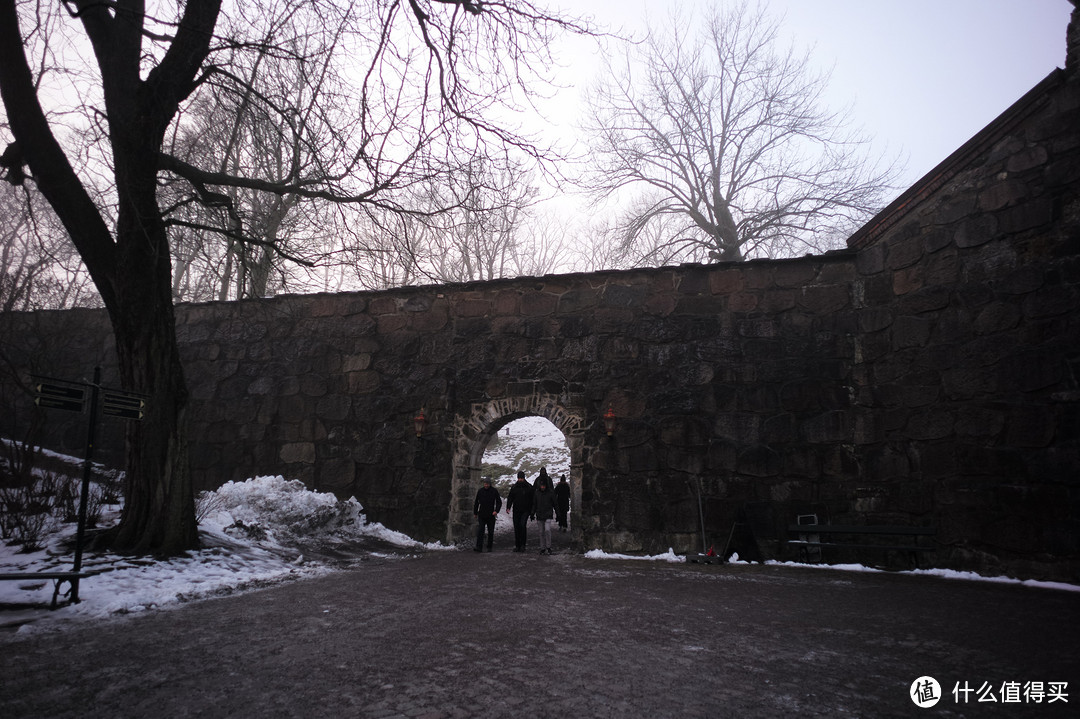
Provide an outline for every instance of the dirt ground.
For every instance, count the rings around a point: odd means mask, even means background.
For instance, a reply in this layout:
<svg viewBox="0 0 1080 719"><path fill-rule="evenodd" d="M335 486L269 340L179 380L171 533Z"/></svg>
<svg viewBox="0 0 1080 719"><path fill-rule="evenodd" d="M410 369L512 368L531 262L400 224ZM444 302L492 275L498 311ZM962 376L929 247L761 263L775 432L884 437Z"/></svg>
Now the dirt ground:
<svg viewBox="0 0 1080 719"><path fill-rule="evenodd" d="M511 552L512 539L489 553L446 551L405 558L371 558L328 576L45 633L0 633L0 717L600 717L914 717L1073 716L1080 699L1080 593L905 574L850 572L793 566L711 565L589 558L565 550L551 557ZM925 675L938 680L940 700L933 708L919 708L911 698L912 684ZM1045 691L1064 683L1067 703ZM1013 702L1013 681L1030 692Z"/></svg>

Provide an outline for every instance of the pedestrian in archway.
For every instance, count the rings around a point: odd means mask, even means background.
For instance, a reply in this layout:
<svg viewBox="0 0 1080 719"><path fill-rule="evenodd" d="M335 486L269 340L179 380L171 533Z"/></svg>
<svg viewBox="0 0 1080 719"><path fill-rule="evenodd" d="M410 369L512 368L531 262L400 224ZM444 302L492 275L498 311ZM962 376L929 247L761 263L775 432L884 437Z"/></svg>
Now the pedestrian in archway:
<svg viewBox="0 0 1080 719"><path fill-rule="evenodd" d="M508 493L506 505L508 514L512 512L513 524L515 536L515 552L525 552L527 537L527 522L531 513L533 486L527 482L524 471L518 471L517 480Z"/></svg>
<svg viewBox="0 0 1080 719"><path fill-rule="evenodd" d="M486 528L487 534L487 551L492 551L494 534L497 515L502 505L502 499L497 489L492 486L490 478L486 477L483 480L483 486L478 490L474 504L474 515L478 521L476 543L474 551L481 552L483 547L483 541Z"/></svg>
<svg viewBox="0 0 1080 719"><path fill-rule="evenodd" d="M534 487L538 488L541 483L546 484L550 490L554 488L553 481L546 471L546 467L541 466L539 473L534 483Z"/></svg>
<svg viewBox="0 0 1080 719"><path fill-rule="evenodd" d="M540 542L540 553L549 555L552 553L551 546L551 526L553 522L555 503L555 493L551 486L550 478L547 477L546 473L542 468L541 472L542 476L536 480L532 504L532 516L538 523Z"/></svg>
<svg viewBox="0 0 1080 719"><path fill-rule="evenodd" d="M559 531L563 532L567 531L568 524L567 519L570 503L570 488L565 475L561 475L560 480L555 486L556 512L556 517Z"/></svg>

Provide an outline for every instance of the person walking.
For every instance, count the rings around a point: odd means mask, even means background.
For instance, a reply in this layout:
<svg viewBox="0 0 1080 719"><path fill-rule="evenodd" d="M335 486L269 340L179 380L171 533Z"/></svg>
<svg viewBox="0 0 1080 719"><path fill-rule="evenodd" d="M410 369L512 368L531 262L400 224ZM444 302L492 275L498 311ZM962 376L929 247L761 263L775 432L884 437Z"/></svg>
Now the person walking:
<svg viewBox="0 0 1080 719"><path fill-rule="evenodd" d="M531 510L532 503L533 487L526 479L524 471L518 471L517 480L508 493L506 504L507 515L513 512L512 516L515 538L515 552L525 552L527 540L527 524Z"/></svg>
<svg viewBox="0 0 1080 719"><path fill-rule="evenodd" d="M565 475L561 475L559 481L555 486L556 512L556 517L559 531L566 532L568 524L567 519L570 503L570 487L566 479Z"/></svg>
<svg viewBox="0 0 1080 719"><path fill-rule="evenodd" d="M536 479L532 503L532 516L538 523L540 539L540 554L552 555L551 544L551 525L553 521L555 502L555 496L554 491L551 487L550 480L542 470L543 477Z"/></svg>
<svg viewBox="0 0 1080 719"><path fill-rule="evenodd" d="M534 483L534 488L538 488L541 483L547 484L549 489L553 489L553 483L550 477L546 471L546 467L542 466Z"/></svg>
<svg viewBox="0 0 1080 719"><path fill-rule="evenodd" d="M487 533L487 551L492 551L494 534L497 515L502 505L502 499L497 489L492 487L490 478L486 476L483 480L483 486L478 490L474 504L474 515L478 521L476 544L474 551L481 552L483 547L483 541L486 527Z"/></svg>

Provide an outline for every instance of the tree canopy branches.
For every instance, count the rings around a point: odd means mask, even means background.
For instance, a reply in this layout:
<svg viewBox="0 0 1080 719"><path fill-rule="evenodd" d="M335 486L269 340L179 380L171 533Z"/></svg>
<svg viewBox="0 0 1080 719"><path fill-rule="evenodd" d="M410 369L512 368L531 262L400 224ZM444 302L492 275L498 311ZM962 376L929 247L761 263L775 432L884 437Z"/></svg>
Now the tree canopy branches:
<svg viewBox="0 0 1080 719"><path fill-rule="evenodd" d="M631 198L621 226L621 243L643 262L675 257L685 260L740 260L750 256L780 256L827 249L880 206L894 173L891 169L878 170L866 152L866 141L848 130L845 117L824 108L821 97L828 77L808 71L807 55L777 48L779 26L762 7L744 3L728 10L714 6L699 24L673 15L663 34L655 33L641 46L628 48L620 70L613 69L592 94L588 125L596 160L590 188L597 197Z"/></svg>

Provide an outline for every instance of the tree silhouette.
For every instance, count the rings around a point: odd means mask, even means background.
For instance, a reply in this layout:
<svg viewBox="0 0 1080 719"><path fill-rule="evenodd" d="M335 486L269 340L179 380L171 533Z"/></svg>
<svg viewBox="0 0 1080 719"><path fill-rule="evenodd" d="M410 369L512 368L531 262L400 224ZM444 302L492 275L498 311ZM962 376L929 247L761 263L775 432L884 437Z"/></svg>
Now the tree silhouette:
<svg viewBox="0 0 1080 719"><path fill-rule="evenodd" d="M806 55L776 51L779 26L762 7L743 4L731 8L714 6L700 23L672 16L667 35L654 34L641 45L628 45L620 70L612 68L590 97L588 127L596 162L589 189L599 198L617 198L626 204L618 238L639 263L718 260L737 261L753 256L789 256L828 249L882 205L894 171L877 171L866 155L866 142L847 131L843 116L824 110L820 99L828 77L809 72Z"/></svg>
<svg viewBox="0 0 1080 719"><path fill-rule="evenodd" d="M538 10L530 3L482 3L471 0L280 0L222 6L221 0L192 0L148 6L143 0L65 0L59 5L0 0L0 90L12 139L3 156L9 182L28 182L45 198L69 234L105 304L113 327L123 387L147 395L146 420L128 424L124 514L109 538L121 550L172 554L197 546L198 540L187 454L187 391L175 337L169 227L180 226L247 244L265 245L229 192L241 190L301 201L321 200L405 211L395 193L432 179L453 164L432 161L489 142L535 158L544 150L495 124L488 111L514 87L528 94L527 72L556 31L584 29ZM211 89L251 101L300 149L299 162L285 162L279 175L275 163L220 163L220 157L167 154L166 137L183 130L186 107ZM326 74L300 86L306 92L274 94L254 59L259 55L303 69L326 67ZM349 57L352 66L319 64L327 57ZM188 191L162 193L162 184L184 182ZM54 107L75 97L75 113L60 113ZM65 34L65 42L55 42L43 29ZM196 206L200 212L184 214L178 208Z"/></svg>

